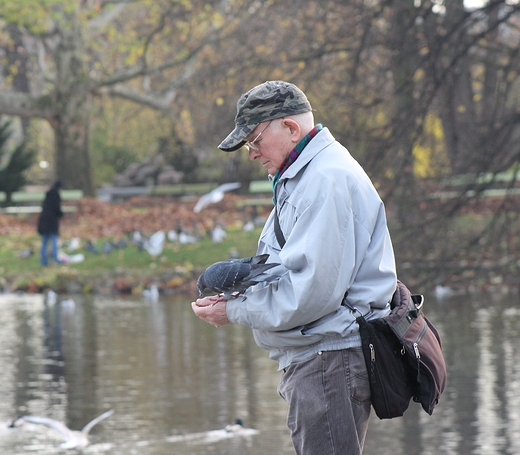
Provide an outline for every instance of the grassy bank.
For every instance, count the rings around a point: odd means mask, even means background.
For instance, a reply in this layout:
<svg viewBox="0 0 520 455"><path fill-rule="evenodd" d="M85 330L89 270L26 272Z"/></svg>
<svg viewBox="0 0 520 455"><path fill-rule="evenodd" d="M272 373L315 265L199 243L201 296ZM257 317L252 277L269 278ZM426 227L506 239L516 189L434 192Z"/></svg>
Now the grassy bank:
<svg viewBox="0 0 520 455"><path fill-rule="evenodd" d="M115 249L108 253L94 253L84 250L83 245L76 251L69 251L64 246L63 251L69 255L83 254L85 258L83 262L58 265L52 264L48 267L41 268L39 258L40 237L36 235L7 235L0 237L0 288L11 291L40 292L48 288L66 292L137 293L154 282L158 284L162 293L194 291L196 278L205 267L214 262L228 258L233 251L241 257L249 256L255 253L260 229L256 227L253 231L247 232L241 229L230 229L226 238L220 243L213 243L209 235L192 244L184 244L166 241L162 253L156 257L128 242L127 247ZM106 241L116 239L107 237L95 239L95 244L101 252ZM29 249L34 253L27 258L19 257L20 253Z"/></svg>

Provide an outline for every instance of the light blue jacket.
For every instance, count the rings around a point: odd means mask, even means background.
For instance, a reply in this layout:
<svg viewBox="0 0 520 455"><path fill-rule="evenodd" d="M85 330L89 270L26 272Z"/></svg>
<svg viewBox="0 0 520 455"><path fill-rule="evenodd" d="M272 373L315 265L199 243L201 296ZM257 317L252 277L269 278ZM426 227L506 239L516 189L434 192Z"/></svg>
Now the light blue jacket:
<svg viewBox="0 0 520 455"><path fill-rule="evenodd" d="M274 232L274 209L266 223L259 240L258 254L269 253L269 262L281 263L271 272L281 276L277 281L252 287L242 296L230 299L227 304L227 316L232 323L251 326L256 343L267 350L271 358L279 362L279 368L283 369L291 363L303 360L319 351L342 349L361 345L356 317L362 314L370 319L386 316L389 312L389 302L396 287L395 261L383 204L368 176L346 149L334 139L328 129L324 128L310 142L299 157L285 172L275 188L280 223L286 242L281 251ZM347 290L346 304L341 303Z"/></svg>

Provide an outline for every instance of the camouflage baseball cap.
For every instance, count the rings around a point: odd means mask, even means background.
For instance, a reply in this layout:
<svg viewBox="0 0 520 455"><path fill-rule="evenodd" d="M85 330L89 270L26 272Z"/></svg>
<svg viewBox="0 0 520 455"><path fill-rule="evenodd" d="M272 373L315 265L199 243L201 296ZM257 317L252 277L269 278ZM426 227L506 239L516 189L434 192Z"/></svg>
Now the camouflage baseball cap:
<svg viewBox="0 0 520 455"><path fill-rule="evenodd" d="M291 115L307 112L313 110L305 94L297 87L293 84L282 81L268 81L253 88L239 98L237 105L237 114L235 118L235 128L221 143L218 148L224 151L229 152L236 150L243 146L246 142L245 138L253 131L258 124L266 121Z"/></svg>

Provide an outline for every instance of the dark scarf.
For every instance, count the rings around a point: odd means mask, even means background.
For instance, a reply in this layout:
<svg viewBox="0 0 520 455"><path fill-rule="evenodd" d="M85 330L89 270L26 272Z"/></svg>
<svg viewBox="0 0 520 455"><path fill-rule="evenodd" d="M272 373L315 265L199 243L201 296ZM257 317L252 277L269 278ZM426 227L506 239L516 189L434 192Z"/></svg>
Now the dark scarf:
<svg viewBox="0 0 520 455"><path fill-rule="evenodd" d="M273 192L276 184L280 179L283 174L296 160L300 155L304 149L308 144L317 134L323 128L321 124L317 124L309 133L300 140L293 150L289 153L276 173L272 181L273 188Z"/></svg>

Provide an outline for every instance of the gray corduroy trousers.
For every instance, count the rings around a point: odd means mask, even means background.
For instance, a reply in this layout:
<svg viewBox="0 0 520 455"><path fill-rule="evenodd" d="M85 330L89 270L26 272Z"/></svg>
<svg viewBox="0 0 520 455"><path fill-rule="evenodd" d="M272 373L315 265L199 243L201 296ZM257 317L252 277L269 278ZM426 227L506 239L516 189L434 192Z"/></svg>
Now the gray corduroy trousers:
<svg viewBox="0 0 520 455"><path fill-rule="evenodd" d="M320 352L311 358L291 365L284 370L278 389L279 394L289 405L287 422L297 455L361 455L368 426L371 405L369 381L361 347L335 351L326 351Z"/></svg>

